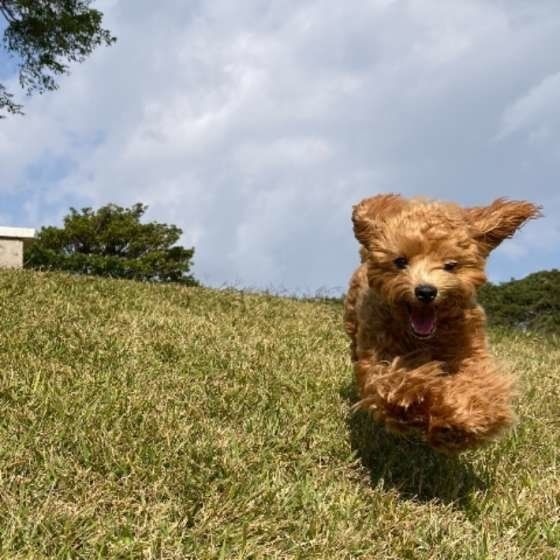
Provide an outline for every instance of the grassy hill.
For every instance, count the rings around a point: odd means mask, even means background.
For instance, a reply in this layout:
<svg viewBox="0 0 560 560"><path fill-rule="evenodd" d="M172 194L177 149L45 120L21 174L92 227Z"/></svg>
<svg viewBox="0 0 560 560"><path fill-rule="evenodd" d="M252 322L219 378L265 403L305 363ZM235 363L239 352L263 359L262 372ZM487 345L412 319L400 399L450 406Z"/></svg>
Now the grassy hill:
<svg viewBox="0 0 560 560"><path fill-rule="evenodd" d="M523 392L518 408L521 421L515 432L495 446L453 459L437 455L419 444L393 438L374 426L365 415L349 413L354 397L346 340L341 328L341 306L336 302L302 301L238 292L144 284L28 272L2 272L0 307L0 558L312 558L439 559L556 559L560 557L560 352L557 338L494 330L492 347L521 377Z"/></svg>

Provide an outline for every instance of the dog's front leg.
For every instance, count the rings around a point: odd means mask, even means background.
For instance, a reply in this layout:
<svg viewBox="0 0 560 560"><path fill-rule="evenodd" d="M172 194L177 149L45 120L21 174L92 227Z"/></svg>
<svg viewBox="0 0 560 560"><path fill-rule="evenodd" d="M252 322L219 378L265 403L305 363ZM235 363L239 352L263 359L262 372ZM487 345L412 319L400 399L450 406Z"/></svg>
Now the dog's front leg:
<svg viewBox="0 0 560 560"><path fill-rule="evenodd" d="M365 409L371 412L375 420L384 423L386 427L392 431L403 433L419 430L425 432L429 424L429 410L433 400L432 396L433 388L439 384L443 375L442 363L437 361L428 361L420 365L415 361L400 357L395 358L391 362L378 360L374 354L370 354L355 362L354 369L360 393L361 400L357 403L356 408Z"/></svg>
<svg viewBox="0 0 560 560"><path fill-rule="evenodd" d="M370 355L369 359L358 360L355 364L356 375L360 389L360 400L355 407L370 411L375 419L384 424L388 430L404 434L414 433L439 451L454 452L480 445L493 439L513 423L514 417L511 407L514 380L498 370L493 360L479 358L464 361L452 368L442 362L428 361L420 365L415 361L396 357L392 362L374 361Z"/></svg>
<svg viewBox="0 0 560 560"><path fill-rule="evenodd" d="M430 420L427 433L427 441L434 447L444 451L455 451L478 446L494 439L515 422L515 415L512 409L512 402L515 391L514 378L501 371L492 358L476 358L461 362L453 373L443 378L432 390L432 403L430 409Z"/></svg>

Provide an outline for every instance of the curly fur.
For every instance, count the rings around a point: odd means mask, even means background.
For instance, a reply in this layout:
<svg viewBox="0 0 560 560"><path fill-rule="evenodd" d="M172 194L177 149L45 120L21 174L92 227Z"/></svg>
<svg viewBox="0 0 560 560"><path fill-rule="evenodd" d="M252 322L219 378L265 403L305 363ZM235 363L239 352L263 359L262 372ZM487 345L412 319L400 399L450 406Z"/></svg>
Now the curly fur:
<svg viewBox="0 0 560 560"><path fill-rule="evenodd" d="M483 309L476 301L476 291L486 280L484 269L488 254L527 221L540 215L539 208L531 203L498 199L488 207L462 208L455 204L419 199L406 199L395 193L366 198L354 207L352 217L355 235L361 246L362 263L353 275L345 301L344 324L351 341L351 354L361 399L357 407L368 410L392 432L417 434L434 448L446 452L453 452L480 445L495 438L514 422L511 401L515 391L512 378L500 370L489 352L485 329L486 321ZM413 328L414 313L433 315L434 332L421 338ZM419 301L415 294L415 287L428 284L438 289L435 299L428 303ZM398 258L405 259L405 266L396 266Z"/></svg>

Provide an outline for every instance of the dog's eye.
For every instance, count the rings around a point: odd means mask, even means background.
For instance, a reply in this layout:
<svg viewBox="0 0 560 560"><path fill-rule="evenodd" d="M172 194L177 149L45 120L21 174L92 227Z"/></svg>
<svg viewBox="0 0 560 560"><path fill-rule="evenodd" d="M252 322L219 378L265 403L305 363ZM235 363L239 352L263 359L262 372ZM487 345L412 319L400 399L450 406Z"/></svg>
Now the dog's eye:
<svg viewBox="0 0 560 560"><path fill-rule="evenodd" d="M408 263L408 259L405 257L398 257L393 261L395 265L398 269L404 269L407 267Z"/></svg>
<svg viewBox="0 0 560 560"><path fill-rule="evenodd" d="M444 268L445 271L452 271L456 268L458 263L455 261L449 261L445 263L443 268Z"/></svg>

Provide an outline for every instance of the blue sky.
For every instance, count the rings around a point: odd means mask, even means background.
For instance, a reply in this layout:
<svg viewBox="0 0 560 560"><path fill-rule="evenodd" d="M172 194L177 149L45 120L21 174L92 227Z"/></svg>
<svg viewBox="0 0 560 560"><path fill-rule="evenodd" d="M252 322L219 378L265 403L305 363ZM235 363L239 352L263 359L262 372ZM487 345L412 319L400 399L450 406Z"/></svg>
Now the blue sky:
<svg viewBox="0 0 560 560"><path fill-rule="evenodd" d="M175 223L184 229L183 244L196 246L195 273L204 283L309 292L344 287L357 259L357 245L351 234L350 207L364 197L386 191L454 200L464 205L482 205L502 195L542 203L546 217L530 224L493 254L488 267L491 280L498 281L560 266L560 190L556 184L560 162L560 4L552 1L496 0L358 0L354 2L281 0L272 3L262 0L162 3L155 16L152 2L106 0L93 3L105 13L105 23L119 39L117 45L101 49L61 81L60 91L30 99L22 97L27 115L0 121L0 221L6 225L36 226L59 223L69 206L96 206L112 202L128 205L141 200L150 205L148 218ZM18 92L13 66L0 52L0 75L3 83Z"/></svg>

